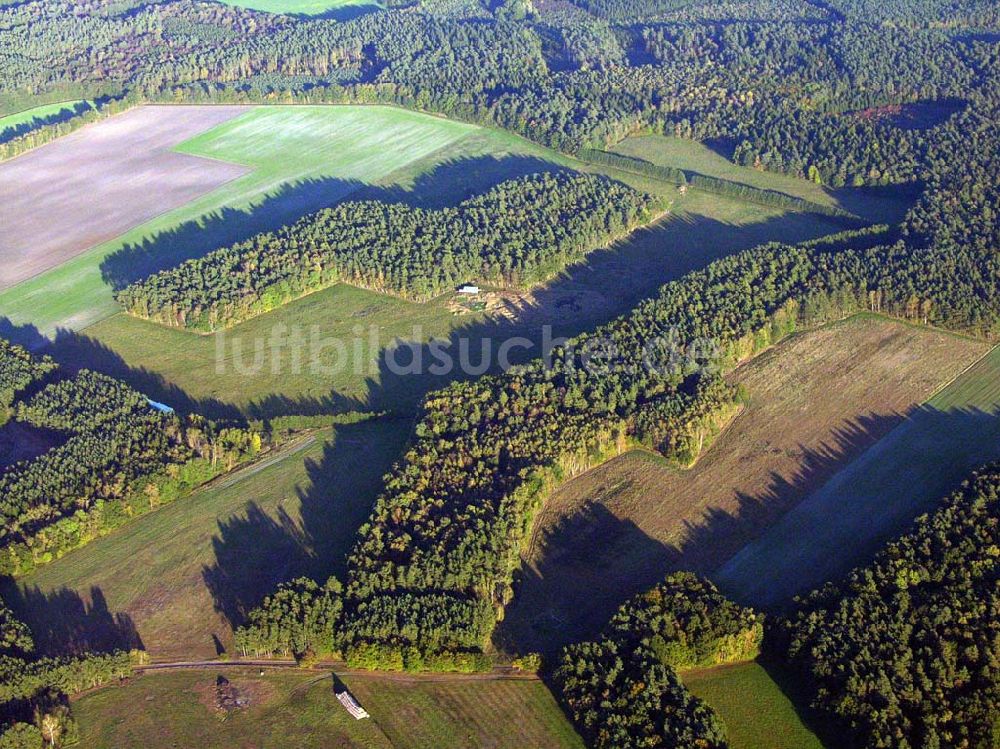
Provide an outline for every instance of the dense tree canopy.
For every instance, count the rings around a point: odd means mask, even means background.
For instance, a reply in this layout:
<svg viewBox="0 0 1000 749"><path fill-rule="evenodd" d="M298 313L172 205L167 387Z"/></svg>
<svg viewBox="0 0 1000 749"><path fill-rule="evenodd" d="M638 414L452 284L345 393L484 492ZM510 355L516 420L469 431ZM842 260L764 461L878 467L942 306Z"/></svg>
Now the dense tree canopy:
<svg viewBox="0 0 1000 749"><path fill-rule="evenodd" d="M993 465L973 476L936 511L919 519L911 531L887 546L870 565L855 570L842 582L832 583L805 597L781 628L781 649L812 685L815 706L846 728L853 746L903 749L911 747L995 747L1000 711L1000 466Z"/></svg>
<svg viewBox="0 0 1000 749"><path fill-rule="evenodd" d="M728 746L722 725L711 709L685 689L676 670L696 666L711 666L753 659L757 655L763 634L762 623L753 612L730 603L710 583L689 573L677 573L620 607L598 640L568 646L563 652L552 676L558 693L584 736L595 749L628 749L632 747L710 749Z"/></svg>
<svg viewBox="0 0 1000 749"><path fill-rule="evenodd" d="M67 704L67 696L127 677L132 673L132 657L124 652L84 654L76 657L53 658L39 657L35 654L30 632L24 624L15 619L4 603L0 600L0 749L41 749L44 724L57 727L60 735L69 744L75 743L75 726ZM49 746L57 745L51 736Z"/></svg>
<svg viewBox="0 0 1000 749"><path fill-rule="evenodd" d="M154 408L147 398L120 381L85 369L70 377L47 358L38 358L3 340L0 344L0 381L7 384L15 421L6 427L39 430L51 436L54 445L37 456L8 465L0 469L0 570L6 573L23 572L91 539L140 510L167 500L183 486L202 482L261 449L261 435L246 429L219 426L196 416L183 417Z"/></svg>
<svg viewBox="0 0 1000 749"><path fill-rule="evenodd" d="M589 252L649 221L657 201L620 183L597 176L559 172L535 174L502 183L449 209L429 210L373 200L345 202L307 216L289 226L213 252L129 286L118 294L118 299L131 313L173 325L212 329L230 325L340 280L369 288L425 299L465 282L480 281L515 287L545 280Z"/></svg>

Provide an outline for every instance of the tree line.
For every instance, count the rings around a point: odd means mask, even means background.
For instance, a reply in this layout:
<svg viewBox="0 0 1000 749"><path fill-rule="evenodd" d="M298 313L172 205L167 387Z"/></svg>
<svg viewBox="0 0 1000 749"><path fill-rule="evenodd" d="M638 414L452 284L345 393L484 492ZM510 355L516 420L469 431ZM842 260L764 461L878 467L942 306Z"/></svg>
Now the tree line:
<svg viewBox="0 0 1000 749"><path fill-rule="evenodd" d="M37 456L4 467L0 475L0 573L21 574L87 542L136 515L167 502L256 454L262 447L262 434L251 429L216 424L196 416L183 416L153 408L148 399L119 380L87 370L69 376L47 358L36 358L20 347L4 341L0 344L0 387L9 404L5 410L10 426L52 434L54 445Z"/></svg>
<svg viewBox="0 0 1000 749"><path fill-rule="evenodd" d="M394 103L509 129L556 149L604 148L635 132L648 131L729 142L739 163L810 177L830 186L891 184L922 179L929 132L948 125L950 103L984 90L996 43L965 31L997 17L988 0L968 0L959 8L927 2L918 15L896 8L899 22L890 26L866 19L870 10L803 7L776 0L737 4L622 1L539 8L428 3L371 13L351 21L295 18L185 0L163 5L131 0L109 11L31 0L0 8L0 38L10 53L0 64L0 101L23 101L23 91L129 97L161 101L372 102ZM942 121L924 127L863 115L871 107L912 104L943 107Z"/></svg>
<svg viewBox="0 0 1000 749"><path fill-rule="evenodd" d="M143 279L121 290L116 297L129 313L170 325L210 330L226 327L339 281L424 300L465 282L478 281L510 287L527 286L549 278L589 252L649 221L658 201L623 184L599 176L558 172L534 174L505 182L454 207L431 210L378 201L349 201L314 213L276 231L264 233Z"/></svg>
<svg viewBox="0 0 1000 749"><path fill-rule="evenodd" d="M551 675L556 693L590 747L601 749L657 748L722 749L728 746L723 725L712 709L685 688L677 671L696 666L714 666L755 659L763 638L763 621L752 611L727 601L711 583L690 573L674 573L653 588L625 603L614 615L599 638L565 647Z"/></svg>
<svg viewBox="0 0 1000 749"><path fill-rule="evenodd" d="M0 602L0 709L0 749L38 749L76 744L80 738L69 707L68 696L123 679L132 674L133 655L124 652L84 654L80 656L54 658L37 656L29 628L16 619L1 599Z"/></svg>
<svg viewBox="0 0 1000 749"><path fill-rule="evenodd" d="M839 727L846 746L904 749L910 747L994 747L1000 713L1000 537L1000 464L980 469L934 511L919 518L910 530L886 546L871 563L854 570L843 580L828 584L803 598L789 617L779 623L771 647L801 675L812 696L812 705Z"/></svg>

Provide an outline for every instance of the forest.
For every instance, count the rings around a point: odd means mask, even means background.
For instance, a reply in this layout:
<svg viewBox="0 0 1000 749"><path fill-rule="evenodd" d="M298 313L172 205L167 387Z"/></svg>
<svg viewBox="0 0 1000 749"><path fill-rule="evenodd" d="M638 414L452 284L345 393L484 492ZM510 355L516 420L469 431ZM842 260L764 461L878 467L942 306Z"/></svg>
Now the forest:
<svg viewBox="0 0 1000 749"><path fill-rule="evenodd" d="M171 500L186 488L199 484L255 455L262 447L261 433L245 428L215 424L195 415L182 416L154 408L147 398L119 380L92 371L66 372L46 358L36 358L20 347L0 341L0 381L7 404L3 413L3 428L42 434L51 440L44 451L5 466L0 474L0 572L19 575L89 541L139 513Z"/></svg>
<svg viewBox="0 0 1000 749"><path fill-rule="evenodd" d="M134 655L123 652L105 654L89 653L71 657L52 658L37 656L31 633L25 625L16 619L0 599L0 746L4 749L38 749L44 744L50 746L75 744L79 739L68 700L69 695L126 678L132 674Z"/></svg>
<svg viewBox="0 0 1000 749"><path fill-rule="evenodd" d="M866 310L994 338L999 309L994 254L997 223L982 221L997 197L997 150L997 119L966 111L958 116L966 135L961 142L947 134L932 151L937 175L899 229L902 238L892 245L872 244L882 233L851 232L825 242L799 246L766 245L725 258L669 284L629 314L567 344L548 362L538 361L503 374L455 384L427 396L410 446L390 475L369 521L360 528L344 585L344 646L459 653L480 651L513 595L520 547L542 502L557 482L637 443L656 450L681 465L690 464L724 424L741 397L717 376L800 327L814 325ZM599 345L605 353L605 365L595 372L586 353ZM943 160L945 151L966 156Z"/></svg>
<svg viewBox="0 0 1000 749"><path fill-rule="evenodd" d="M1000 465L982 467L934 511L918 519L912 529L885 547L871 564L854 570L845 580L833 582L801 599L792 615L780 622L770 647L801 672L813 695L813 705L842 728L850 746L900 749L904 747L985 747L995 745L1000 711L1000 616Z"/></svg>
<svg viewBox="0 0 1000 749"><path fill-rule="evenodd" d="M394 103L508 129L560 150L603 147L639 130L727 142L738 162L812 178L828 185L897 183L924 179L930 128L922 124L867 116L882 107L918 105L947 115L983 88L996 61L996 43L973 31L1000 23L995 4L986 0L945 3L935 0L895 3L892 28L883 25L885 6L869 0L815 7L775 0L725 4L706 2L539 3L538 7L516 0L487 7L476 2L428 2L366 14L349 21L284 17L199 1L96 3L85 10L69 1L32 1L0 7L0 38L10 54L0 61L0 102L16 108L28 93L170 101L303 101Z"/></svg>
<svg viewBox="0 0 1000 749"><path fill-rule="evenodd" d="M349 664L366 668L473 671L490 667L491 635L516 593L521 551L547 495L562 481L627 449L643 447L682 467L697 460L737 411L745 394L726 383L731 369L797 330L866 310L993 341L1000 337L1000 6L990 0L747 0L580 0L569 2L426 0L338 20L268 14L196 0L97 2L27 0L0 6L0 107L10 112L36 97L94 99L97 109L19 136L0 149L4 158L137 102L388 103L502 128L566 153L676 184L696 184L688 175L606 152L629 135L653 133L703 141L742 166L791 174L834 189L909 185L921 195L897 227L855 231L804 245L767 244L721 259L670 283L628 313L559 347L553 357L427 394L409 440L356 539L344 573L332 579L288 581L251 612L236 638L244 656L344 654ZM769 622L765 649L801 674L815 707L859 747L990 747L998 732L996 513L1000 468L985 468L866 566L802 599L788 616ZM469 279L513 286L537 282L654 215L659 207L644 195L604 179L561 173L520 178L446 210L354 200L120 289L118 298L131 314L198 330L222 328L339 280L420 300ZM154 410L131 388L94 372L65 372L49 360L0 341L0 414L3 428L33 429L55 440L53 448L0 472L2 572L25 570L121 522L118 518L176 496L177 486L260 450L260 433ZM680 574L625 605L598 639L568 648L552 672L568 711L593 746L726 745L716 716L684 689L679 669L752 656L760 642L760 621L696 578ZM30 721L39 693L108 680L127 671L123 657L58 663L30 656L29 634L2 608L5 721ZM747 190L733 196L789 209L808 207ZM737 189L709 180L696 183L710 192Z"/></svg>
<svg viewBox="0 0 1000 749"><path fill-rule="evenodd" d="M688 573L675 573L653 588L627 602L618 610L598 639L566 647L551 675L555 688L582 734L595 749L657 748L718 749L728 747L723 726L712 709L685 689L678 671L695 666L714 666L754 659L763 638L763 624L757 615L726 600L711 583Z"/></svg>
<svg viewBox="0 0 1000 749"><path fill-rule="evenodd" d="M658 200L603 177L559 172L535 174L501 183L484 194L464 200L453 208L430 210L374 200L344 202L304 217L293 224L214 251L126 287L116 297L129 313L166 324L204 330L224 328L340 281L420 300L433 297L462 283L475 281L516 288L544 281L590 252L650 221L658 208Z"/></svg>

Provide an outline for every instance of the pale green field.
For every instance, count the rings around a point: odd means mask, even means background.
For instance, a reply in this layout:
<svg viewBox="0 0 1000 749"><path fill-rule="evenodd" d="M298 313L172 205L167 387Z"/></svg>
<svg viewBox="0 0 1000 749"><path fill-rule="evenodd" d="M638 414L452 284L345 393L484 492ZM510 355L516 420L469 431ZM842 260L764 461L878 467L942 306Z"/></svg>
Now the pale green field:
<svg viewBox="0 0 1000 749"><path fill-rule="evenodd" d="M615 146L612 151L661 165L744 184L761 189L780 192L819 204L839 207L875 222L894 223L900 219L912 200L892 190L829 189L806 180L774 172L761 171L737 165L702 143L687 139L653 135L628 138Z"/></svg>
<svg viewBox="0 0 1000 749"><path fill-rule="evenodd" d="M472 126L390 107L330 106L259 107L181 145L178 151L252 166L254 171L188 204L163 215L52 270L0 293L0 315L15 325L33 325L46 335L61 327L77 330L118 311L110 286L102 276L102 262L112 256L119 261L113 266L133 275L144 266L168 265L246 236L286 223L309 211L333 203L366 185L375 184L395 171L438 152L441 162L449 158L449 147L477 130Z"/></svg>
<svg viewBox="0 0 1000 749"><path fill-rule="evenodd" d="M274 671L261 675L250 668L145 674L121 687L107 687L72 702L84 747L100 749L199 747L203 749L252 749L285 747L297 749L515 749L583 749L583 744L544 685L538 681L514 680L476 681L470 680L414 681L389 675L347 676L342 680L372 717L356 722L335 699L332 675L320 672ZM251 702L248 707L225 716L212 709L217 676L222 675Z"/></svg>
<svg viewBox="0 0 1000 749"><path fill-rule="evenodd" d="M1000 457L1000 348L995 348L983 359L916 410L908 414L906 420L842 470L729 561L713 576L720 588L734 599L760 607L780 606L796 595L842 575L870 558L889 539L903 531L915 516L931 509L975 467Z"/></svg>
<svg viewBox="0 0 1000 749"><path fill-rule="evenodd" d="M31 626L41 652L71 645L83 648L120 646L123 636L134 631L152 657L166 659L214 658L219 646L230 647L234 623L248 607L255 606L281 582L306 574L321 579L342 569L358 528L368 516L383 477L409 434L410 422L384 419L340 426L292 446L280 455L214 482L211 486L154 511L16 581L5 580L0 588L4 602Z"/></svg>
<svg viewBox="0 0 1000 749"><path fill-rule="evenodd" d="M760 664L754 662L682 674L682 681L696 696L706 701L723 720L731 749L823 749L823 745L812 730L805 725L791 700Z"/></svg>
<svg viewBox="0 0 1000 749"><path fill-rule="evenodd" d="M5 116L0 118L0 135L5 130L29 123L37 119L46 118L64 111L71 111L75 105L81 104L83 100L47 104Z"/></svg>

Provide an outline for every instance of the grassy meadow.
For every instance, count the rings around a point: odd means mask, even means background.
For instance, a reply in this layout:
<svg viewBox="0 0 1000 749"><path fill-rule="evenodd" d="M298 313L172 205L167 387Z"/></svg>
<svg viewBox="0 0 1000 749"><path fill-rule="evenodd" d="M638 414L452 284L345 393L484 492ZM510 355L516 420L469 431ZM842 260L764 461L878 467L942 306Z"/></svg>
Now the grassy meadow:
<svg viewBox="0 0 1000 749"><path fill-rule="evenodd" d="M698 697L706 701L719 715L725 724L727 736L731 749L823 749L823 745L812 730L804 723L793 702L782 690L763 666L755 662L684 673L682 677L684 684Z"/></svg>
<svg viewBox="0 0 1000 749"><path fill-rule="evenodd" d="M343 682L371 715L371 719L356 721L335 700L332 675L314 671L272 671L261 675L254 669L228 669L223 672L199 671L153 673L140 676L123 686L103 689L74 700L73 709L84 745L93 749L200 747L204 749L258 749L262 747L369 749L516 749L539 746L548 749L582 749L582 743L544 685L536 680L422 681L394 675L344 676ZM213 702L216 680L221 673L251 703L247 708L224 715L215 710Z"/></svg>
<svg viewBox="0 0 1000 749"><path fill-rule="evenodd" d="M996 348L917 408L910 409L897 427L846 466L767 531L721 567L714 577L722 589L737 599L760 606L780 606L792 597L847 572L850 568L870 558L883 543L906 528L914 517L934 507L937 500L956 487L971 469L1000 457L1000 348Z"/></svg>
<svg viewBox="0 0 1000 749"><path fill-rule="evenodd" d="M46 120L65 111L68 114L72 112L76 106L87 103L83 100L50 103L42 105L0 117L0 137L7 130L29 124L37 120Z"/></svg>
<svg viewBox="0 0 1000 749"><path fill-rule="evenodd" d="M30 624L43 653L65 642L75 649L140 641L154 659L212 658L230 646L233 625L280 582L302 575L324 576L341 570L357 529L367 517L385 474L409 434L409 423L385 419L342 426L297 440L277 455L221 479L186 498L163 507L17 581L4 581L2 599Z"/></svg>
<svg viewBox="0 0 1000 749"><path fill-rule="evenodd" d="M544 684L533 680L478 681L460 680L433 682L385 679L375 674L343 678L345 682L373 717L395 749L447 749L543 747L547 749L582 749L584 745Z"/></svg>
<svg viewBox="0 0 1000 749"><path fill-rule="evenodd" d="M675 167L688 172L723 179L761 189L780 192L819 204L842 208L874 222L896 223L912 201L898 190L844 189L834 190L794 176L739 166L705 144L688 139L654 135L629 137L612 148L613 152L645 160L658 165Z"/></svg>

